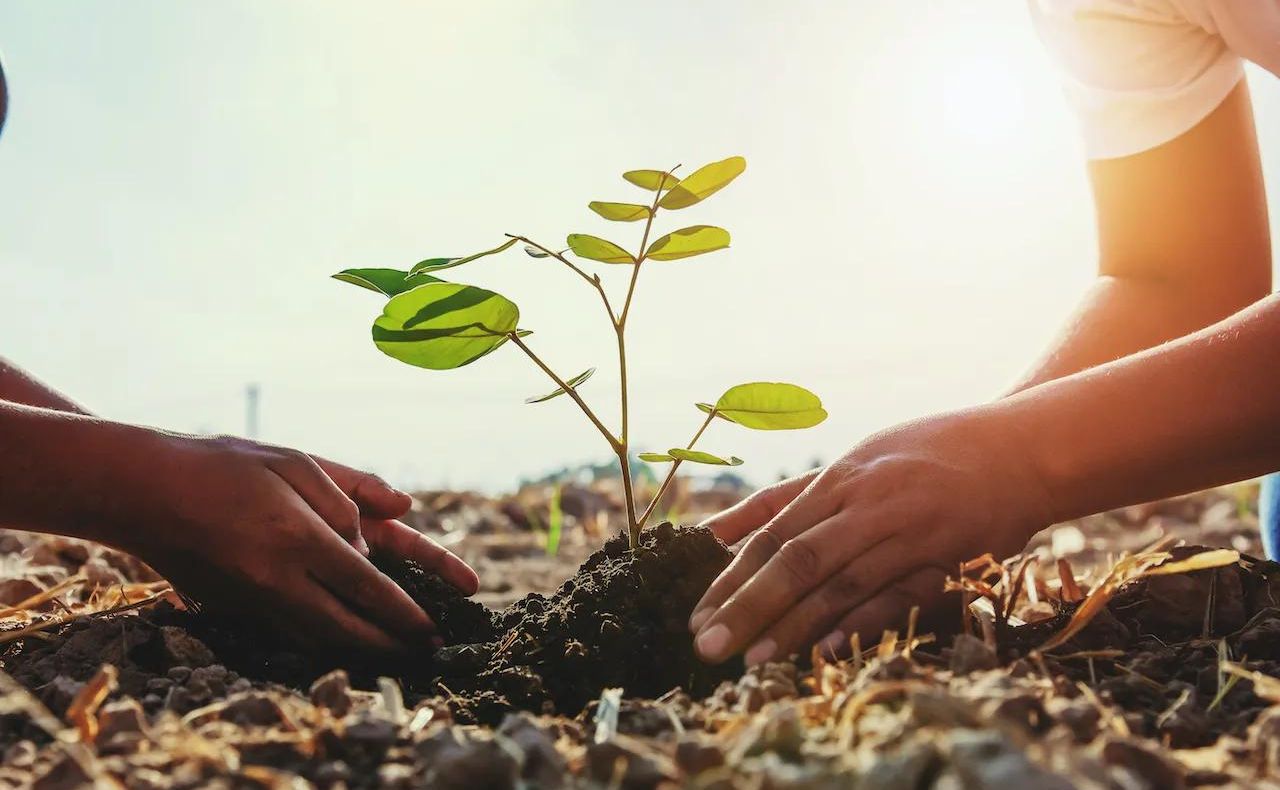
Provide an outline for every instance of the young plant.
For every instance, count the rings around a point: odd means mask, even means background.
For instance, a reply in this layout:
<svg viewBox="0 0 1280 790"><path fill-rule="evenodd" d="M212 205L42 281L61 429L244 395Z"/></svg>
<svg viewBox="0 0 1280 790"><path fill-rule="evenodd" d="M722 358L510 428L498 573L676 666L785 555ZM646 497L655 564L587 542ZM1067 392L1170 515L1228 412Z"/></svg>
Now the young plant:
<svg viewBox="0 0 1280 790"><path fill-rule="evenodd" d="M703 167L681 179L672 170L635 170L622 174L625 180L654 194L647 204L592 201L587 207L606 220L644 223L640 243L634 254L611 241L588 234L569 234L566 248L558 251L522 236L507 234L507 242L464 258L427 258L407 270L373 268L344 270L333 277L385 295L389 299L371 328L375 345L387 355L411 365L439 371L467 365L510 342L555 383L557 389L526 401L539 404L567 394L604 438L619 462L630 543L633 547L683 462L735 466L742 460L694 449L704 432L716 418L761 431L814 427L828 416L817 396L802 387L786 383L754 382L731 387L713 403L695 404L706 416L688 444L660 453L640 453L642 461L670 463L667 475L643 512L637 507L630 465L631 434L626 332L640 273L645 263L675 261L728 248L731 237L726 229L708 225L690 225L649 241L658 212L687 209L725 187L745 170L746 160L738 155ZM531 333L518 326L520 311L514 303L493 291L440 279L439 273L509 249L518 242L535 259L551 259L565 266L597 293L616 337L620 388L620 426L617 432L608 428L577 391L593 374L594 367L566 379L556 372L533 351L524 339ZM574 258L630 268L629 284L619 310L611 300L598 274L588 273Z"/></svg>

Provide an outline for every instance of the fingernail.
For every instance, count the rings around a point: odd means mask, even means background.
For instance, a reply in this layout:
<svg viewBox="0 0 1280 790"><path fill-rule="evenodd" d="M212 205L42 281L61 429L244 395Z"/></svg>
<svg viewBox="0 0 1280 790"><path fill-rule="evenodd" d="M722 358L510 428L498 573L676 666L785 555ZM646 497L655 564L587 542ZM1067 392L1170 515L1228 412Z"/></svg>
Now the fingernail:
<svg viewBox="0 0 1280 790"><path fill-rule="evenodd" d="M732 637L731 631L723 624L716 624L700 634L695 641L696 650L703 658L714 661L722 659Z"/></svg>
<svg viewBox="0 0 1280 790"><path fill-rule="evenodd" d="M840 651L848 644L846 636L841 631L837 630L832 632L822 639L818 645L820 654L827 658L834 659L838 657Z"/></svg>
<svg viewBox="0 0 1280 790"><path fill-rule="evenodd" d="M363 556L368 557L370 553L370 549L363 535L359 535L353 545L354 548Z"/></svg>
<svg viewBox="0 0 1280 790"><path fill-rule="evenodd" d="M778 648L774 639L767 638L758 642L749 649L744 656L744 662L749 666L762 663L771 659Z"/></svg>
<svg viewBox="0 0 1280 790"><path fill-rule="evenodd" d="M714 612L714 607L705 607L694 612L689 619L689 630L694 633L697 633L701 627Z"/></svg>

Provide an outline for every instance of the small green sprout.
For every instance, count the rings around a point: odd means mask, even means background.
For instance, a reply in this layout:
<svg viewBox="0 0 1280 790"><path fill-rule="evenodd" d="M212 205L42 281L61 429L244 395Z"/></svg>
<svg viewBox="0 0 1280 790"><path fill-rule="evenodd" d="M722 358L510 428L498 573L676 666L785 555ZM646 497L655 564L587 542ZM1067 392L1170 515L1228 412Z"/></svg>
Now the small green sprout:
<svg viewBox="0 0 1280 790"><path fill-rule="evenodd" d="M658 211L690 208L728 185L746 169L745 158L735 156L707 165L681 179L672 170L634 170L623 174L623 179L654 194L648 204L592 201L587 207L608 221L644 223L640 244L634 253L611 241L588 234L569 234L565 248L558 251L519 235L507 234L507 241L491 249L461 258L430 258L405 270L381 268L348 269L332 276L389 298L372 328L373 343L384 353L407 364L438 371L465 366L511 342L556 384L556 390L525 400L539 404L567 394L603 437L619 461L630 543L633 547L683 462L737 467L743 460L693 449L715 418L758 430L800 429L815 426L828 416L817 396L802 387L786 383L756 382L732 386L716 402L695 404L706 416L688 444L659 453L640 453L642 461L670 463L668 473L644 511L638 509L629 458L631 443L626 330L640 272L647 261L674 261L725 249L731 244L729 231L712 225L695 225L675 230L649 242ZM565 266L597 292L617 339L620 385L620 428L616 433L605 425L577 391L596 371L593 367L567 379L554 372L523 340L531 333L519 327L520 310L512 301L490 290L440 279L436 274L509 249L518 242L532 259L552 259ZM611 300L598 275L589 273L567 256L631 268L629 284L619 310Z"/></svg>

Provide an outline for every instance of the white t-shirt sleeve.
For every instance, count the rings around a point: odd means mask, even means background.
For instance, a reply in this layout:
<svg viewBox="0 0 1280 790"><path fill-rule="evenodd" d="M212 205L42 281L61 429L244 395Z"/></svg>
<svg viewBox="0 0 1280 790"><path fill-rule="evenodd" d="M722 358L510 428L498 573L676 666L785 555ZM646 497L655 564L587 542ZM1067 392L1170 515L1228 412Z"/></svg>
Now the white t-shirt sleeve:
<svg viewBox="0 0 1280 790"><path fill-rule="evenodd" d="M1079 116L1089 159L1124 157L1159 146L1191 129L1217 107L1243 76L1242 60L1215 29L1207 29L1189 10L1207 13L1215 3L1193 0L1029 0L1032 16L1039 35L1065 70L1065 93ZM1271 5L1272 0L1255 0L1261 5Z"/></svg>

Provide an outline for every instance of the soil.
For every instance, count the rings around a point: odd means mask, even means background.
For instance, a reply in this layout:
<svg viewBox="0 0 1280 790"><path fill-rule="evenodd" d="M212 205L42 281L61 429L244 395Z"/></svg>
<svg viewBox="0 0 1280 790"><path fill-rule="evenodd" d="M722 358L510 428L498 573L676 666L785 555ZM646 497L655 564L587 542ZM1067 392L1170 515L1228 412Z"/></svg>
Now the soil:
<svg viewBox="0 0 1280 790"><path fill-rule="evenodd" d="M631 552L625 535L615 535L550 596L532 592L504 610L496 611L465 597L439 577L410 562L382 557L374 560L432 616L447 646L433 652L428 648L402 665L372 664L345 655L303 654L270 633L253 630L244 620L214 613L182 611L168 605L125 620L90 620L70 626L62 640L31 645L15 672L15 679L33 689L55 710L65 709L70 699L56 680L61 677L82 683L107 660L121 669L120 688L142 699L145 709L186 712L221 695L242 677L304 690L330 670L342 668L360 685L372 687L379 676L395 676L410 703L441 694L458 722L496 725L511 710L575 716L607 688L621 687L635 697L657 697L677 687L694 696L707 696L722 680L740 677L744 666L737 660L713 668L695 659L686 623L695 603L732 557L726 547L706 529L662 524L644 531L639 548ZM179 688L169 682L171 669L215 663L227 668L212 679L196 671L197 688Z"/></svg>
<svg viewBox="0 0 1280 790"><path fill-rule="evenodd" d="M657 696L678 687L695 696L705 696L722 680L739 677L744 669L739 661L711 667L695 659L687 624L694 605L732 557L727 548L705 528L680 528L664 523L643 532L639 546L632 552L625 535L615 535L551 596L532 593L499 613L459 596L448 584L412 565L404 565L390 573L436 620L447 645L432 657L435 680L453 693L449 703L458 717L492 725L512 707L539 713L577 714L606 688L623 687L632 697Z"/></svg>
<svg viewBox="0 0 1280 790"><path fill-rule="evenodd" d="M1256 529L1233 495L1214 495L1058 527L1032 547L1043 555L1034 597L1024 588L1009 610L1028 624L997 625L986 639L966 634L929 644L888 637L856 659L707 668L693 660L685 621L694 602L731 555L707 532L663 526L648 531L640 551L628 552L624 537L611 538L553 593L531 593L498 610L462 598L418 567L381 560L384 568L430 610L450 645L403 666L361 665L344 656L298 655L235 619L185 612L164 602L126 613L86 617L60 629L0 644L0 788L128 787L132 788L689 787L712 788L1085 788L1280 787L1280 698L1265 675L1280 677L1280 564L1254 559ZM1064 646L1042 650L1080 606L1060 591L1052 559L1070 556L1079 569L1065 571L1087 593L1121 548L1141 552L1156 533L1204 537L1241 551L1240 561L1207 570L1141 578L1123 585L1100 614ZM71 607L81 606L112 584L151 581L145 570L103 552L40 538L10 546L11 557L36 558L26 577L42 588L88 568L116 568L98 586L66 597ZM528 529L505 545L487 528L484 551L499 545L511 585L488 597L514 599L521 578L541 577L568 560L536 551ZM1260 675L1238 681L1224 670L1224 658ZM59 609L51 604L22 616L30 623ZM1202 549L1173 548L1175 561Z"/></svg>

